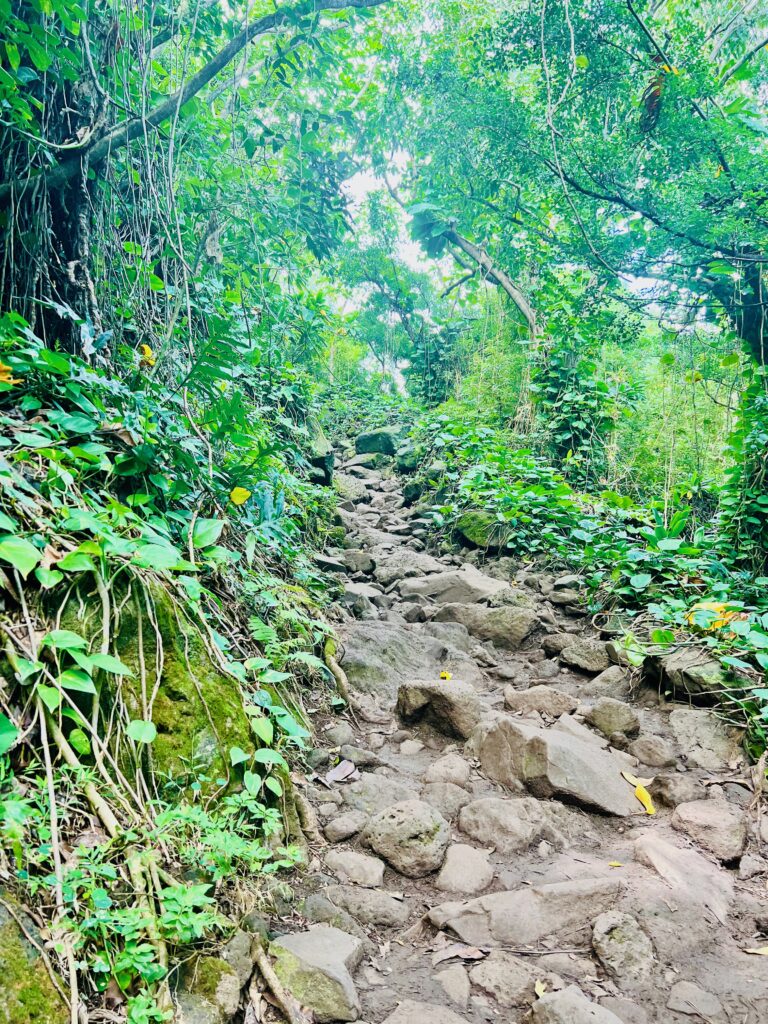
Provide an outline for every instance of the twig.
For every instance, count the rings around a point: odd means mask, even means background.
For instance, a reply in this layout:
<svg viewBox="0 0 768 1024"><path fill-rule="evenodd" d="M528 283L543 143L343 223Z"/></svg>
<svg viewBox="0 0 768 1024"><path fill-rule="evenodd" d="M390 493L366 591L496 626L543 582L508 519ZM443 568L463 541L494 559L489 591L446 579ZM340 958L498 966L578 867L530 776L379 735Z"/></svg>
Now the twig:
<svg viewBox="0 0 768 1024"><path fill-rule="evenodd" d="M261 941L257 937L252 949L252 955L259 970L264 980L285 1016L290 1024L311 1024L311 1019L302 1009L297 1002L285 989L277 976ZM257 999L260 994L252 981L249 987L249 998L257 1005Z"/></svg>

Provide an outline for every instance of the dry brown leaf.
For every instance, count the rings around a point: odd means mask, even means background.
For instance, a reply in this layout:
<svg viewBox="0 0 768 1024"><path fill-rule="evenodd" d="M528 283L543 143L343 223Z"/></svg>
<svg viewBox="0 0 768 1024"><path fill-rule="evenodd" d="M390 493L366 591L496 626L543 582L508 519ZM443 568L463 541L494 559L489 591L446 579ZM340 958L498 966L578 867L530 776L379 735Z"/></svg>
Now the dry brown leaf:
<svg viewBox="0 0 768 1024"><path fill-rule="evenodd" d="M451 943L443 949L433 954L432 961L433 967L444 961L455 958L459 958L465 960L479 960L483 959L487 956L487 952L477 947L468 945L461 943Z"/></svg>
<svg viewBox="0 0 768 1024"><path fill-rule="evenodd" d="M768 945L763 947L753 948L748 948L744 950L745 953L755 955L764 956L768 956Z"/></svg>
<svg viewBox="0 0 768 1024"><path fill-rule="evenodd" d="M326 773L325 778L327 782L335 782L354 781L360 779L360 774L355 764L347 759L340 762Z"/></svg>

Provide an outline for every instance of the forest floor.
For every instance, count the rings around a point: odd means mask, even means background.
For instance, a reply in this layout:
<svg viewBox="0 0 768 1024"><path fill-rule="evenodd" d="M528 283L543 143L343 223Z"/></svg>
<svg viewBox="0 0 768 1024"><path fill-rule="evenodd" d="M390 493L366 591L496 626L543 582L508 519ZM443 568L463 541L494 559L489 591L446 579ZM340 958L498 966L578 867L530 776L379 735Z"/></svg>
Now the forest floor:
<svg viewBox="0 0 768 1024"><path fill-rule="evenodd" d="M620 660L620 651L596 631L573 598L578 578L557 579L504 558L482 561L477 551L436 557L425 552L425 523L403 501L397 478L370 468L370 460L358 456L342 468L357 497L342 503L347 544L325 557L325 568L340 572L348 616L340 628L351 695L348 714L326 722L311 757L316 772L307 790L324 834L307 872L302 914L283 921L287 934L271 944L285 986L321 1020L363 1020L372 1024L450 1024L496 1020L545 1024L688 1022L759 1024L768 1006L768 957L751 951L767 945L768 820L763 819L739 733L710 710L671 701Z"/></svg>

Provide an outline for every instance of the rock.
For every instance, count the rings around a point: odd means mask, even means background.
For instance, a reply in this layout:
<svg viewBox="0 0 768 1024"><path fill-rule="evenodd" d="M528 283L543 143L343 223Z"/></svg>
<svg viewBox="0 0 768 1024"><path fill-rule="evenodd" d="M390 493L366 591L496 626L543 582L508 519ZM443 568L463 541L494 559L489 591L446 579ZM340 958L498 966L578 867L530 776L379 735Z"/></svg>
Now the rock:
<svg viewBox="0 0 768 1024"><path fill-rule="evenodd" d="M565 798L610 814L624 817L636 813L637 804L630 786L622 779L620 772L626 765L615 752L601 749L598 744L555 729L544 730L509 716L500 715L494 719L483 720L473 735L472 744L486 774L491 778L513 788L521 781L536 796Z"/></svg>
<svg viewBox="0 0 768 1024"><path fill-rule="evenodd" d="M444 604L452 603L467 604L488 600L494 595L507 588L507 584L483 573L471 564L465 564L459 569L443 571L419 578L404 580L399 589L402 596L419 595Z"/></svg>
<svg viewBox="0 0 768 1024"><path fill-rule="evenodd" d="M217 1009L219 1022L229 1022L239 1009L241 984L237 969L225 960L216 956L200 956L186 962L182 975L182 986L186 992L201 999Z"/></svg>
<svg viewBox="0 0 768 1024"><path fill-rule="evenodd" d="M362 924L389 926L400 926L407 920L410 912L407 904L384 891L361 888L350 885L328 886L324 891L324 895L333 905L346 912Z"/></svg>
<svg viewBox="0 0 768 1024"><path fill-rule="evenodd" d="M709 907L716 918L722 922L727 919L733 888L733 883L727 872L717 867L701 855L691 849L681 849L649 833L644 833L634 844L635 859L655 871L670 887L670 895L672 899Z"/></svg>
<svg viewBox="0 0 768 1024"><path fill-rule="evenodd" d="M548 992L534 1002L532 1014L533 1024L622 1024L621 1020L613 1013L605 1007L590 1001L577 986L573 985L558 991Z"/></svg>
<svg viewBox="0 0 768 1024"><path fill-rule="evenodd" d="M739 859L745 848L748 834L746 817L743 811L734 807L723 799L706 799L677 804L672 816L672 825L675 829L685 832L701 846L713 853L720 860L728 862Z"/></svg>
<svg viewBox="0 0 768 1024"><path fill-rule="evenodd" d="M586 712L585 719L607 737L615 733L622 733L626 735L631 735L638 732L640 723L636 712L630 705L610 697L606 696L599 698L595 704Z"/></svg>
<svg viewBox="0 0 768 1024"><path fill-rule="evenodd" d="M637 758L641 763L656 768L672 766L676 763L676 756L670 743L661 737L653 735L639 737L628 746L628 753Z"/></svg>
<svg viewBox="0 0 768 1024"><path fill-rule="evenodd" d="M611 665L592 679L591 684L592 688L597 689L602 687L609 688L614 692L619 692L623 693L627 687L629 679L629 675L626 668L619 665Z"/></svg>
<svg viewBox="0 0 768 1024"><path fill-rule="evenodd" d="M730 685L727 674L719 662L704 649L693 647L682 647L667 654L647 659L644 668L644 673L649 674L656 682L660 682L673 692L688 695L720 693Z"/></svg>
<svg viewBox="0 0 768 1024"><path fill-rule="evenodd" d="M320 553L315 556L315 561L319 568L326 572L332 572L343 573L347 571L347 565L342 559L329 555Z"/></svg>
<svg viewBox="0 0 768 1024"><path fill-rule="evenodd" d="M340 758L351 761L359 767L375 766L380 764L380 758L372 751L349 744L343 744L340 749Z"/></svg>
<svg viewBox="0 0 768 1024"><path fill-rule="evenodd" d="M560 650L560 659L567 665L595 674L600 673L609 668L611 662L605 644L602 642L585 638L576 639L572 638L572 642Z"/></svg>
<svg viewBox="0 0 768 1024"><path fill-rule="evenodd" d="M345 722L340 722L326 729L324 734L326 742L334 746L342 747L342 745L354 743L355 737L354 731L349 723Z"/></svg>
<svg viewBox="0 0 768 1024"><path fill-rule="evenodd" d="M39 951L33 943L42 949L44 941L36 924L4 889L1 896L11 907L23 926L25 934L11 913L0 904L0 1013L3 1024L68 1024L70 1017L69 1010L54 987Z"/></svg>
<svg viewBox="0 0 768 1024"><path fill-rule="evenodd" d="M600 1005L614 1013L623 1024L651 1024L648 1017L646 1010L635 1002L625 997L613 996L608 996L601 999Z"/></svg>
<svg viewBox="0 0 768 1024"><path fill-rule="evenodd" d="M542 639L542 648L550 657L559 655L565 648L574 644L575 638L572 633L563 632L550 634L546 636Z"/></svg>
<svg viewBox="0 0 768 1024"><path fill-rule="evenodd" d="M470 982L466 969L460 964L456 964L432 976L441 986L450 1000L464 1010L467 1008L471 992Z"/></svg>
<svg viewBox="0 0 768 1024"><path fill-rule="evenodd" d="M424 779L426 783L449 783L463 787L467 785L470 775L470 766L458 753L448 753L431 764L425 774Z"/></svg>
<svg viewBox="0 0 768 1024"><path fill-rule="evenodd" d="M219 957L233 968L238 976L240 988L245 987L253 972L253 960L251 954L253 935L239 927L233 935L218 951Z"/></svg>
<svg viewBox="0 0 768 1024"><path fill-rule="evenodd" d="M503 951L493 949L487 958L471 968L470 977L473 984L492 997L503 1007L513 1007L526 1006L533 1002L535 996L534 985L540 972L526 963L524 959Z"/></svg>
<svg viewBox="0 0 768 1024"><path fill-rule="evenodd" d="M669 721L676 740L686 755L688 763L705 769L714 770L722 769L734 762L744 761L744 754L742 749L743 731L728 726L713 713L705 709L689 708L676 708L670 713Z"/></svg>
<svg viewBox="0 0 768 1024"><path fill-rule="evenodd" d="M346 470L356 466L368 467L375 468L378 462L378 453L365 453L354 456L343 463L342 468Z"/></svg>
<svg viewBox="0 0 768 1024"><path fill-rule="evenodd" d="M681 803L695 801L705 796L705 790L700 780L691 775L675 772L658 774L648 788L654 800L663 806L674 807Z"/></svg>
<svg viewBox="0 0 768 1024"><path fill-rule="evenodd" d="M406 800L415 799L416 793L406 785L394 779L369 773L363 773L358 781L345 785L340 791L345 804L352 809L363 812L369 816L376 814L391 806Z"/></svg>
<svg viewBox="0 0 768 1024"><path fill-rule="evenodd" d="M490 608L478 605L453 603L444 605L435 616L436 621L453 621L462 623L473 636L492 643L499 648L515 651L538 624L539 620L536 612L530 609L505 606Z"/></svg>
<svg viewBox="0 0 768 1024"><path fill-rule="evenodd" d="M220 1008L214 1005L199 995L184 991L178 991L175 995L175 1012L173 1018L174 1024L224 1024ZM38 1018L42 1023L46 1018ZM22 1018L25 1022L30 1018Z"/></svg>
<svg viewBox="0 0 768 1024"><path fill-rule="evenodd" d="M452 783L429 783L422 789L422 799L438 810L447 821L452 821L463 807L471 800L470 794L464 789Z"/></svg>
<svg viewBox="0 0 768 1024"><path fill-rule="evenodd" d="M396 1010L385 1018L382 1024L465 1024L465 1020L443 1006L408 1000L404 1000Z"/></svg>
<svg viewBox="0 0 768 1024"><path fill-rule="evenodd" d="M404 426L386 426L362 433L355 439L355 450L357 454L378 453L395 456L405 431Z"/></svg>
<svg viewBox="0 0 768 1024"><path fill-rule="evenodd" d="M556 806L550 807L541 801L530 798L507 799L489 797L473 801L461 810L459 817L459 829L483 845L492 846L500 853L507 854L522 852L544 839L557 847L565 846L565 840L557 826L557 815L564 810Z"/></svg>
<svg viewBox="0 0 768 1024"><path fill-rule="evenodd" d="M722 1013L722 1005L716 996L702 989L697 985L689 981L681 981L673 985L666 1005L668 1009L678 1012L695 1016L707 1020Z"/></svg>
<svg viewBox="0 0 768 1024"><path fill-rule="evenodd" d="M378 582L387 587L398 581L408 578L421 577L431 574L442 573L444 569L444 564L428 554L407 549L397 548L389 553L376 553L376 566L374 575Z"/></svg>
<svg viewBox="0 0 768 1024"><path fill-rule="evenodd" d="M479 722L483 709L482 702L473 687L457 679L432 681L414 681L403 684L398 688L397 712L405 722L424 720L449 736L467 739Z"/></svg>
<svg viewBox="0 0 768 1024"><path fill-rule="evenodd" d="M307 931L283 936L273 941L270 946L275 972L281 982L300 1004L313 1010L317 1021L356 1021L360 1013L360 1002L350 973L359 963L363 954L363 944L360 939L332 927L315 925Z"/></svg>
<svg viewBox="0 0 768 1024"><path fill-rule="evenodd" d="M400 744L399 752L406 757L412 757L419 753L424 749L424 745L421 741L412 739L407 739Z"/></svg>
<svg viewBox="0 0 768 1024"><path fill-rule="evenodd" d="M649 976L653 965L654 953L651 941L632 915L615 910L610 910L598 916L593 923L592 942L596 954L607 971L616 979L620 986L631 985Z"/></svg>
<svg viewBox="0 0 768 1024"><path fill-rule="evenodd" d="M313 923L330 925L342 931L360 938L363 942L367 942L367 934L355 918L345 910L332 903L325 894L313 893L306 898L303 904L302 913L307 921ZM356 890L364 892L368 890Z"/></svg>
<svg viewBox="0 0 768 1024"><path fill-rule="evenodd" d="M440 905L428 911L427 917L436 928L450 928L465 943L482 946L521 946L538 943L545 936L574 931L589 924L595 915L611 908L621 892L621 880L613 877L585 878L529 887L512 891L495 892L464 902L453 902Z"/></svg>
<svg viewBox="0 0 768 1024"><path fill-rule="evenodd" d="M443 892L475 894L488 887L493 879L494 871L485 853L471 846L460 844L453 844L448 847L443 865L435 881L436 888Z"/></svg>
<svg viewBox="0 0 768 1024"><path fill-rule="evenodd" d="M369 887L382 886L385 865L380 859L348 850L330 850L325 858L326 867L343 883L350 882Z"/></svg>
<svg viewBox="0 0 768 1024"><path fill-rule="evenodd" d="M512 686L505 687L504 696L505 705L511 710L528 714L538 712L554 717L574 711L579 705L579 700L569 694L555 688L544 685L538 685L522 691L516 690Z"/></svg>
<svg viewBox="0 0 768 1024"><path fill-rule="evenodd" d="M554 590L547 595L549 601L553 604L561 606L574 606L580 604L581 596L578 590L572 589L561 589L559 590Z"/></svg>
<svg viewBox="0 0 768 1024"><path fill-rule="evenodd" d="M464 512L455 523L454 530L459 537L473 547L489 549L503 547L503 542L500 535L503 531L503 527L493 514L480 510Z"/></svg>
<svg viewBox="0 0 768 1024"><path fill-rule="evenodd" d="M555 579L551 585L554 590L578 589L584 586L584 577L573 574L566 574Z"/></svg>
<svg viewBox="0 0 768 1024"><path fill-rule="evenodd" d="M412 878L421 877L438 869L442 864L450 836L450 831L447 822L432 806L420 800L407 800L392 806L376 815L368 824L362 835L364 841L398 871L402 874Z"/></svg>
<svg viewBox="0 0 768 1024"><path fill-rule="evenodd" d="M356 572L371 573L375 567L375 562L371 555L366 551L359 549L346 549L340 557L350 572ZM380 579L379 582L384 582Z"/></svg>

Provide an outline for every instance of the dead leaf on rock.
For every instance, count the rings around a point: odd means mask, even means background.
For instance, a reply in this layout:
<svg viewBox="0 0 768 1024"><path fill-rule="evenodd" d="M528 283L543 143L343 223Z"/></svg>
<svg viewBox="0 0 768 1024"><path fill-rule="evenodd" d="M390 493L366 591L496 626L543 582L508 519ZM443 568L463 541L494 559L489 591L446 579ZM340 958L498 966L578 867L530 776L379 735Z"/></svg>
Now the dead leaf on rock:
<svg viewBox="0 0 768 1024"><path fill-rule="evenodd" d="M450 959L459 958L463 960L483 960L487 955L487 951L475 946L471 946L461 943L452 943L433 954L432 961L432 966L437 966L438 964Z"/></svg>
<svg viewBox="0 0 768 1024"><path fill-rule="evenodd" d="M755 948L748 948L744 950L745 953L753 955L768 956L768 945L763 947Z"/></svg>
<svg viewBox="0 0 768 1024"><path fill-rule="evenodd" d="M340 762L326 773L325 778L327 782L334 782L355 781L361 778L360 773L355 764L347 759Z"/></svg>
<svg viewBox="0 0 768 1024"><path fill-rule="evenodd" d="M655 777L645 778L638 777L622 769L621 775L628 783L634 787L641 786L647 787L653 783Z"/></svg>
<svg viewBox="0 0 768 1024"><path fill-rule="evenodd" d="M547 986L545 982L541 979L537 979L534 984L534 991L537 998L541 998L547 991Z"/></svg>

